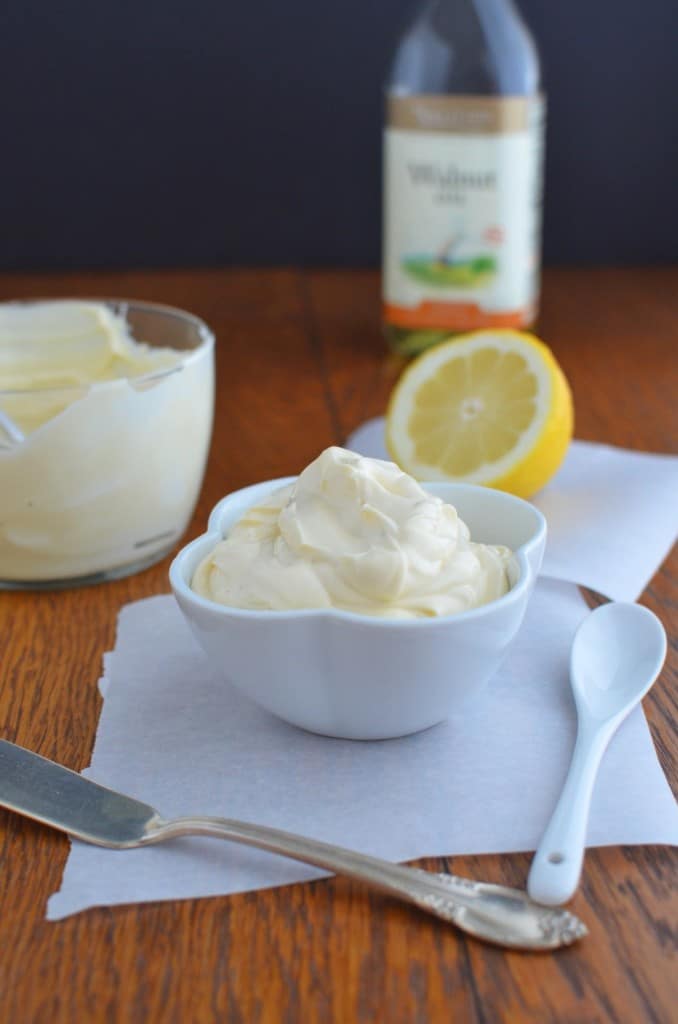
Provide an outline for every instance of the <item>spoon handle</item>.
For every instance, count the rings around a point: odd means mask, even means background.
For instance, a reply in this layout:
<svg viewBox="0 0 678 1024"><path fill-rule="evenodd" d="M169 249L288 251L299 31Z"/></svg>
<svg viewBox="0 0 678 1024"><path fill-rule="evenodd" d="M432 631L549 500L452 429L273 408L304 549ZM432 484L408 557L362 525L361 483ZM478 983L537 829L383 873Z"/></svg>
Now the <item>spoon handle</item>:
<svg viewBox="0 0 678 1024"><path fill-rule="evenodd" d="M0 427L9 439L12 445L19 444L25 440L25 436L16 423L0 408Z"/></svg>
<svg viewBox="0 0 678 1024"><path fill-rule="evenodd" d="M568 774L559 800L534 856L528 877L527 888L529 895L539 903L552 906L567 902L577 890L582 869L589 812L596 775L611 734L608 730L580 724Z"/></svg>

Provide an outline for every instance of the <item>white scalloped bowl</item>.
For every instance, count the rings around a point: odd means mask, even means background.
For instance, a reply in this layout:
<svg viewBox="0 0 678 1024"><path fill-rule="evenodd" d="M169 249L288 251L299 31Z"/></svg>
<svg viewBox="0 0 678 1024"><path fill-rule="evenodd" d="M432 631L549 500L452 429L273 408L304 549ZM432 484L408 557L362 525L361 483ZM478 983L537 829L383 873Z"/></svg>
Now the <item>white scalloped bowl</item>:
<svg viewBox="0 0 678 1024"><path fill-rule="evenodd" d="M547 525L541 513L528 502L503 492L469 484L437 483L424 485L426 490L454 505L475 541L506 545L515 552L510 567L511 589L502 597L476 609L446 617L405 620L379 618L338 610L257 611L223 606L197 595L190 587L197 566L250 507L258 503L272 491L295 481L293 477L268 481L236 491L220 501L209 516L208 531L182 549L170 566L170 583L180 608L213 667L231 684L269 712L305 730L334 737L366 740L392 738L420 731L441 722L468 701L479 696L498 667L521 624L543 556Z"/></svg>

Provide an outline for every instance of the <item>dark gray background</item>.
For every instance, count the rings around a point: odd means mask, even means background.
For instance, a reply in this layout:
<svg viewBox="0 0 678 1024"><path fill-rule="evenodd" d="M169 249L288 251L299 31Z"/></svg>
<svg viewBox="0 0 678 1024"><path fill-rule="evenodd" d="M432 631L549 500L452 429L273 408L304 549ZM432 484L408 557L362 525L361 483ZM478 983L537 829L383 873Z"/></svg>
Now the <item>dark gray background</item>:
<svg viewBox="0 0 678 1024"><path fill-rule="evenodd" d="M234 264L374 265L380 258L380 204L381 85L394 39L415 3L409 0L141 0L112 3L87 0L0 0L0 107L3 151L0 166L0 267L5 269ZM519 0L540 47L549 102L546 181L545 258L550 263L662 263L676 259L678 140L677 8L673 0Z"/></svg>

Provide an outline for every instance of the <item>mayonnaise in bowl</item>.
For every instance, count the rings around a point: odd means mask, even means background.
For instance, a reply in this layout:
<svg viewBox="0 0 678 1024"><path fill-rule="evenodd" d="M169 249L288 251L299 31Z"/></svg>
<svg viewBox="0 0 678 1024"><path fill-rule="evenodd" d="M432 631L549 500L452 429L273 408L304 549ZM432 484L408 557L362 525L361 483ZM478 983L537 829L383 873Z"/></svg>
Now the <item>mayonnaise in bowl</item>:
<svg viewBox="0 0 678 1024"><path fill-rule="evenodd" d="M341 482L350 458L332 449L302 486L299 477L262 481L226 495L212 510L205 532L182 548L171 563L169 578L178 605L215 674L269 712L294 725L323 735L362 740L394 738L424 729L466 709L481 696L520 627L542 559L546 538L546 522L537 508L512 495L476 484L423 483L420 496L393 468L376 467L370 481ZM396 559L357 569L366 535L372 549L390 551L401 545L400 569L391 572ZM317 607L286 607L304 592L287 584L310 575L309 590L324 597ZM222 544L237 536L239 553L223 578L215 563ZM470 575L471 593L489 597L493 584L504 593L471 608L463 575ZM467 544L496 549L489 562L468 560ZM343 514L337 530L335 512L348 495L362 496L352 513ZM430 496L455 509L470 537L451 514L427 503ZM240 605L219 603L215 597L219 586L228 587L228 600L241 598ZM421 543L426 524L437 524L431 546ZM283 490L293 523L280 523ZM368 506L390 519L378 530ZM258 607L244 607L255 596L263 598ZM239 572L248 561L255 575ZM467 609L452 611L460 597ZM483 566L494 567L483 582Z"/></svg>
<svg viewBox="0 0 678 1024"><path fill-rule="evenodd" d="M424 490L420 484L393 463L366 457L332 446L320 454L293 483L277 490L249 509L198 567L191 584L195 592L221 605L261 610L278 610L334 608L369 615L400 619L443 616L474 609L504 595L509 588L508 566L512 553L507 547L472 542L468 528L452 505Z"/></svg>
<svg viewBox="0 0 678 1024"><path fill-rule="evenodd" d="M211 433L213 409L213 337L206 325L186 312L148 303L69 301L0 304L0 460L0 586L55 586L100 580L133 572L160 559L172 548L186 528L200 490Z"/></svg>

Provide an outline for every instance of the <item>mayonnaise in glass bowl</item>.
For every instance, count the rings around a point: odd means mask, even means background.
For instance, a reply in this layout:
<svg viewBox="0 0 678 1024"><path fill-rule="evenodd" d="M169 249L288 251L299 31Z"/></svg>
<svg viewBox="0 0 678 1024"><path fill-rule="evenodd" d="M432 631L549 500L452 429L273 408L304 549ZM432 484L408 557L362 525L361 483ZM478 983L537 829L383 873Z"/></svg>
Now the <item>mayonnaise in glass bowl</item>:
<svg viewBox="0 0 678 1024"><path fill-rule="evenodd" d="M14 386L0 390L0 524L0 588L52 588L96 582L132 574L162 559L174 546L187 527L201 487L212 430L214 395L214 336L200 319L178 309L150 303L121 300L68 300L86 306L95 305L124 320L133 343L140 342L140 374L99 380L89 367L81 382L63 383L58 371L42 375L31 362L32 382L12 373L12 344L5 344L0 380L11 380Z"/></svg>

